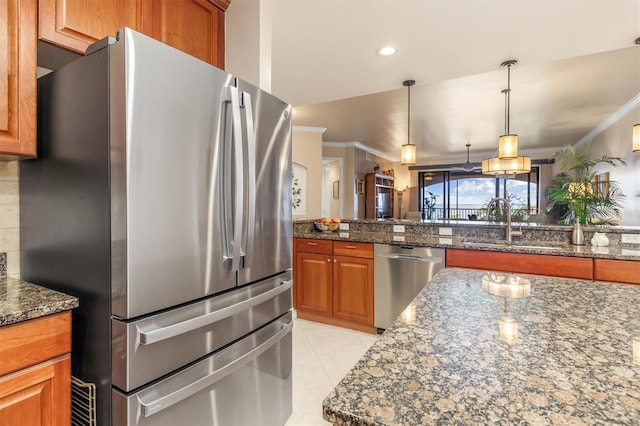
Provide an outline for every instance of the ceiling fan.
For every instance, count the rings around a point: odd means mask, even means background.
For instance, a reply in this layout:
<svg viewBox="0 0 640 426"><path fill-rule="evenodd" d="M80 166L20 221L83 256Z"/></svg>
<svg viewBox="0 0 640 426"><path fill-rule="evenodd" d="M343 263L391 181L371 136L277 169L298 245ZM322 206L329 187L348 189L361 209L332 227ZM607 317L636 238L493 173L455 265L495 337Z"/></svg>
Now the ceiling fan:
<svg viewBox="0 0 640 426"><path fill-rule="evenodd" d="M453 167L452 170L461 170L467 172L472 172L476 171L481 170L481 167L477 165L474 166L470 161L470 156L469 158L470 152L469 153L470 144L468 143L465 145L467 149L467 159L465 163L460 167Z"/></svg>

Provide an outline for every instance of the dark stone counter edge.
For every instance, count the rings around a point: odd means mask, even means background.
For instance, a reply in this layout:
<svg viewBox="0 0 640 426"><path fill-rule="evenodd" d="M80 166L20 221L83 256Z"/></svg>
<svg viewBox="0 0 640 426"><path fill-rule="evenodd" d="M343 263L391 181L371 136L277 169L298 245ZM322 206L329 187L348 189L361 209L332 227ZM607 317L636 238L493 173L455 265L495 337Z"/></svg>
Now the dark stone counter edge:
<svg viewBox="0 0 640 426"><path fill-rule="evenodd" d="M429 236L422 239L409 235L404 235L405 240L401 242L393 239L401 234L368 233L345 231L350 233L348 238L340 237L340 232L319 232L311 231L306 233L295 232L293 237L300 238L321 239L339 241L362 242L399 245L461 249L479 251L488 251L508 253L516 253L574 257L640 261L640 248L636 246L608 247L595 247L588 245L577 246L542 242L522 242L523 245L554 246L561 247L556 250L539 249L520 247L518 242L511 245L502 247L470 246L464 244L460 237L442 236ZM441 238L452 239L452 244L442 244L437 241ZM622 254L624 249L639 253L636 255Z"/></svg>
<svg viewBox="0 0 640 426"><path fill-rule="evenodd" d="M5 314L0 317L0 326L4 326L18 323L45 316L73 309L79 306L78 300L74 298L74 299L49 304L11 313Z"/></svg>
<svg viewBox="0 0 640 426"><path fill-rule="evenodd" d="M18 287L21 293L24 293L21 300L15 302L15 306L6 306L0 309L0 326L15 324L37 318L73 309L79 306L79 299L75 297L32 283L8 277L1 277L0 279L3 286L10 284Z"/></svg>

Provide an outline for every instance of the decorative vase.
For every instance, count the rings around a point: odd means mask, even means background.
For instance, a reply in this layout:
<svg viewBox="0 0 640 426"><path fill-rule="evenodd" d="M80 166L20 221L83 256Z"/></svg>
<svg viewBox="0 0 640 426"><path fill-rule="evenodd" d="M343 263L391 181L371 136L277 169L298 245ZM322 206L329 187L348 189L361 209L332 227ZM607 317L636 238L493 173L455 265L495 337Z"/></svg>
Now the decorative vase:
<svg viewBox="0 0 640 426"><path fill-rule="evenodd" d="M575 245L584 245L584 235L581 223L580 222L576 222L573 227L572 236L572 244Z"/></svg>

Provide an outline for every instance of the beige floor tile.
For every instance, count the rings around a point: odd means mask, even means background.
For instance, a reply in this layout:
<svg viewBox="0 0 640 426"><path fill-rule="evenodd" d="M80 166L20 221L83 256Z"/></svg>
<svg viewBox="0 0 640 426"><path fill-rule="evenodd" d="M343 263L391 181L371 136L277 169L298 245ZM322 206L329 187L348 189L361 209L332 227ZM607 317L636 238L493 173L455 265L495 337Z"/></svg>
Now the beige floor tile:
<svg viewBox="0 0 640 426"><path fill-rule="evenodd" d="M296 319L293 336L293 412L285 426L325 426L329 424L322 419L322 401L344 376L356 363L371 345L377 340L377 336L304 320Z"/></svg>
<svg viewBox="0 0 640 426"><path fill-rule="evenodd" d="M317 387L300 391L296 391L294 386L293 407L293 413L284 425L286 426L326 426L331 424L323 420L322 413L322 402L334 387L330 386Z"/></svg>

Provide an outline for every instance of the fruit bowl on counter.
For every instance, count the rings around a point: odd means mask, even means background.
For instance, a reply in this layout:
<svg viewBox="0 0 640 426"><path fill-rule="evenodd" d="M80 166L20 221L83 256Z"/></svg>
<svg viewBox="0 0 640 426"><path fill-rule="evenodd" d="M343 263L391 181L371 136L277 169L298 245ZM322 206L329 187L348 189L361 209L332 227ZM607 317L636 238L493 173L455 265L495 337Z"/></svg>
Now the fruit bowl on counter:
<svg viewBox="0 0 640 426"><path fill-rule="evenodd" d="M339 227L341 222L339 218L322 218L314 221L314 226L319 230L325 232L329 232L336 231Z"/></svg>

